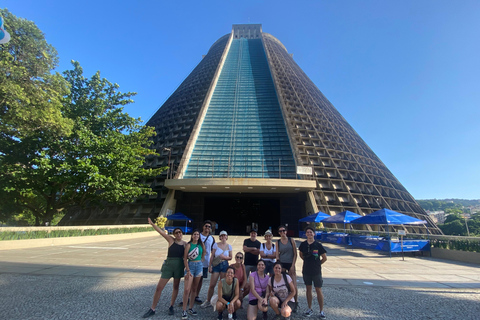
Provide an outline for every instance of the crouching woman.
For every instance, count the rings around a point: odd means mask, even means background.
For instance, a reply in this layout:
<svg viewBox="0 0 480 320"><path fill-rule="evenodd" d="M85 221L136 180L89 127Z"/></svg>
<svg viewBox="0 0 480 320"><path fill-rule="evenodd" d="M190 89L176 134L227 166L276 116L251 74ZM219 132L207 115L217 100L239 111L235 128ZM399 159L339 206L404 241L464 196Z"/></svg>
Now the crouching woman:
<svg viewBox="0 0 480 320"><path fill-rule="evenodd" d="M235 270L231 265L227 269L225 278L221 279L221 280L218 284L218 299L216 303L216 308L218 312L218 319L223 319L223 311L227 309L228 314L232 314L232 319L237 319L236 312L241 306L241 302L239 299L240 293L238 281L234 276L235 274Z"/></svg>
<svg viewBox="0 0 480 320"><path fill-rule="evenodd" d="M286 319L288 320L295 305L294 297L296 292L294 284L290 276L282 272L282 265L280 262L276 262L273 269L274 271L274 275L269 282L268 288L269 296L269 303L276 315L276 318L279 318L280 314Z"/></svg>

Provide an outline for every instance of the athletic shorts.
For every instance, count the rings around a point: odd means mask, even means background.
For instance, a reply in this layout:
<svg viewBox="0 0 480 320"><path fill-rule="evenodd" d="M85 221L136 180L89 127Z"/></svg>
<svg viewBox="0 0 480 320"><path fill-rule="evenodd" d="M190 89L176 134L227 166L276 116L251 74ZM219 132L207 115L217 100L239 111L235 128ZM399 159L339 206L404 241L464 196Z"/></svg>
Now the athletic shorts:
<svg viewBox="0 0 480 320"><path fill-rule="evenodd" d="M229 266L227 261L225 260L221 262L221 263L216 266L212 268L212 273L226 273L228 266Z"/></svg>
<svg viewBox="0 0 480 320"><path fill-rule="evenodd" d="M184 265L183 258L175 258L167 257L161 269L161 278L165 279L169 279L173 277L175 279L179 279L183 277L184 275Z"/></svg>
<svg viewBox="0 0 480 320"><path fill-rule="evenodd" d="M200 261L188 261L188 265L190 270L190 272L193 276L194 277L198 277L203 275L203 263ZM186 271L185 274L186 276Z"/></svg>
<svg viewBox="0 0 480 320"><path fill-rule="evenodd" d="M315 288L320 288L323 286L323 282L322 275L323 274L319 273L315 275L309 275L303 274L304 284L307 286L311 286L313 281L313 283Z"/></svg>

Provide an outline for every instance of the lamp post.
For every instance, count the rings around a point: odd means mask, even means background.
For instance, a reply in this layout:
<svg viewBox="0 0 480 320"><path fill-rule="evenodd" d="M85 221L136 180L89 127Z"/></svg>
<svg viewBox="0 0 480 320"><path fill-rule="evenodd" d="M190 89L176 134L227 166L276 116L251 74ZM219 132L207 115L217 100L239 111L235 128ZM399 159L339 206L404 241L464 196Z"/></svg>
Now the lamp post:
<svg viewBox="0 0 480 320"><path fill-rule="evenodd" d="M168 148L167 147L163 148L164 151L168 151L169 153L168 162L167 179L171 178L170 177L171 171L171 165L170 161L171 157L171 148Z"/></svg>

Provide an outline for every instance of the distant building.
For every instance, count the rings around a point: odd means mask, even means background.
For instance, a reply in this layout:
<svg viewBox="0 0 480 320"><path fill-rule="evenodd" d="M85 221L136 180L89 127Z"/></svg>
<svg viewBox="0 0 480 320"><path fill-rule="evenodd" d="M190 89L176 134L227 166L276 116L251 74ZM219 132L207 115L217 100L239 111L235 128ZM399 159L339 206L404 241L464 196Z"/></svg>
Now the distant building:
<svg viewBox="0 0 480 320"><path fill-rule="evenodd" d="M273 225L288 224L290 229L298 231L298 219L319 211L334 215L347 209L363 216L385 207L427 221L431 233L442 233L415 200L300 68L282 43L272 35L263 32L260 24L233 25L231 32L216 41L198 65L146 124L155 127L154 147L160 155L147 157L145 166L151 168L171 166L169 171L149 181L157 196L118 208L87 212L80 210L70 223L100 223L113 218L115 223L144 223L147 216L164 214L169 210L183 213L198 223L206 219L218 221L219 227L233 233L244 233L247 225L257 223L261 232ZM421 226L414 226L410 232L425 232Z"/></svg>

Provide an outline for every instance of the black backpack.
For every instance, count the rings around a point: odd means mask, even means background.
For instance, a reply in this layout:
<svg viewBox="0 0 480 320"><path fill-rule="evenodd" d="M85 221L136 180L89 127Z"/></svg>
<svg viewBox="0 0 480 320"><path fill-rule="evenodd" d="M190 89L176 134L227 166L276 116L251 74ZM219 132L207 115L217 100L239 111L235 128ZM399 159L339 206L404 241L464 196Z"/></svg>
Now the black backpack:
<svg viewBox="0 0 480 320"><path fill-rule="evenodd" d="M286 273L283 273L282 271L283 278L285 283L288 290L289 295L291 293L291 289L289 284L288 281ZM271 286L273 291L274 276L270 278Z"/></svg>

